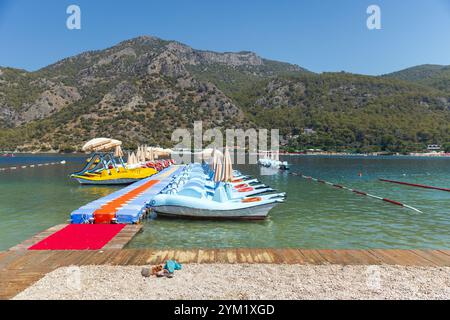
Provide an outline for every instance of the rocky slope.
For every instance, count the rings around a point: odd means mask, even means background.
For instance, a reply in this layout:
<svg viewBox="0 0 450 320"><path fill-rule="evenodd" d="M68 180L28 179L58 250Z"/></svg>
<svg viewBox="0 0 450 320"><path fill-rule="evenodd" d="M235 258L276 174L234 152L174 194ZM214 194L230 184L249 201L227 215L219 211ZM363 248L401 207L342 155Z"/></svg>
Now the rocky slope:
<svg viewBox="0 0 450 320"><path fill-rule="evenodd" d="M355 150L360 152L389 151L399 152L421 150L429 143L438 143L444 145L450 141L450 95L432 88L395 80L341 73L328 73L319 75L311 74L277 77L258 82L251 88L235 94L230 93L238 105L242 106L250 120L266 128L279 128L282 134L294 149L301 149L318 147L329 150ZM305 133L304 129L311 129L315 134Z"/></svg>
<svg viewBox="0 0 450 320"><path fill-rule="evenodd" d="M65 149L78 148L84 140L99 135L113 136L133 144L144 142L167 144L172 131L179 127L191 127L194 120L204 120L204 127L248 127L252 125L238 106L211 82L194 77L190 70L195 67L210 68L221 66L233 69L248 68L248 73L263 76L290 70L299 71L299 67L287 64L271 66L269 62L250 52L222 53L196 50L175 41L167 41L153 37L145 36L126 41L106 50L88 52L65 59L35 72L5 68L0 69L0 124L3 128L0 134L1 148L14 148L21 145L23 149L41 147L45 149ZM17 132L33 134L25 137Z"/></svg>
<svg viewBox="0 0 450 320"><path fill-rule="evenodd" d="M450 141L450 95L446 89L422 81L445 71L437 70L406 73L381 77L360 76L341 73L314 74L296 65L264 59L252 52L222 53L197 50L175 41L168 41L148 36L144 36L122 42L108 49L88 52L66 59L34 72L2 67L0 71L0 150L77 150L87 138L106 136L121 139L130 147L140 143L171 145L171 134L175 128L191 128L195 120L203 120L204 127L241 128L260 127L280 129L287 145L293 148L320 147L328 149L350 149L362 151L385 150L420 150L428 143L445 143ZM317 134L303 135L304 128L311 128Z"/></svg>

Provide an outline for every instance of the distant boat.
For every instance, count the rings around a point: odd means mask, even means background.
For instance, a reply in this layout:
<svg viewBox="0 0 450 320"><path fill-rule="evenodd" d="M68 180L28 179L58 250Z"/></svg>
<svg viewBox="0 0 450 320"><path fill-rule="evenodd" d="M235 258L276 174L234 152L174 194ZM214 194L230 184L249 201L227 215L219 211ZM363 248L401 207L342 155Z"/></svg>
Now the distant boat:
<svg viewBox="0 0 450 320"><path fill-rule="evenodd" d="M257 160L259 165L264 167L277 169L284 170L289 170L289 165L287 161L280 161L279 158L279 153L277 152L270 152L270 156L268 151L263 153L264 157Z"/></svg>
<svg viewBox="0 0 450 320"><path fill-rule="evenodd" d="M7 154L3 154L0 156L5 157L14 157L16 156L12 153L5 153Z"/></svg>

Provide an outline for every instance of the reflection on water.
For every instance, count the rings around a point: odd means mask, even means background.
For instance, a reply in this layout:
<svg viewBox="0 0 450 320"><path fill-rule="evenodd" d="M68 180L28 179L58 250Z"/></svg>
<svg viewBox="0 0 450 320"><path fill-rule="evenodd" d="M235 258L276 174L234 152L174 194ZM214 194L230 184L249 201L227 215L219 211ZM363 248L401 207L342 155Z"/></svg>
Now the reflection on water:
<svg viewBox="0 0 450 320"><path fill-rule="evenodd" d="M98 198L103 197L109 195L114 188L115 187L109 186L97 186L82 185L79 189L80 194L82 195L84 194L86 198L93 198L91 197ZM116 186L115 188L119 189L120 188Z"/></svg>
<svg viewBox="0 0 450 320"><path fill-rule="evenodd" d="M143 232L130 243L130 247L186 248L199 247L283 247L330 248L450 248L450 193L409 187L379 182L379 177L450 188L450 159L398 158L293 156L286 158L292 165L290 171L302 173L403 202L420 209L425 214L418 214L413 211L293 176L286 172L267 174L266 169L254 165L238 166L245 173L259 177L262 182L282 192L287 192L287 201L273 209L268 220L259 222L224 222L157 219L146 222ZM0 158L0 167L67 160L68 164L0 172L0 250L6 249L53 225L66 222L71 211L91 201L115 191L121 187L95 186L81 186L67 176L82 167L85 156L45 156L35 155L12 158Z"/></svg>

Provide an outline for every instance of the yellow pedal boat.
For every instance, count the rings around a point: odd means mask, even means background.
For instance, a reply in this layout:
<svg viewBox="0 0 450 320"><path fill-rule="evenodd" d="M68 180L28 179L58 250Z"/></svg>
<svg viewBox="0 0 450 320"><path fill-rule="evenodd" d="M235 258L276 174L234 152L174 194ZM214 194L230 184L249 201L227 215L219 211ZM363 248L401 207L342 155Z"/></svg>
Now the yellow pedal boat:
<svg viewBox="0 0 450 320"><path fill-rule="evenodd" d="M127 169L120 167L108 169L104 169L98 172L86 172L82 175L72 174L71 177L77 180L81 184L107 185L118 184L129 184L151 176L159 172L155 169L151 168L143 168Z"/></svg>
<svg viewBox="0 0 450 320"><path fill-rule="evenodd" d="M84 168L80 171L71 174L70 177L75 179L81 184L102 185L129 184L151 176L159 172L153 168L141 167L140 163L127 164L122 160L123 153L120 146L122 142L118 140L106 138L96 138L89 141L83 146L82 150L86 152L94 152L86 161ZM113 154L111 149L115 150Z"/></svg>

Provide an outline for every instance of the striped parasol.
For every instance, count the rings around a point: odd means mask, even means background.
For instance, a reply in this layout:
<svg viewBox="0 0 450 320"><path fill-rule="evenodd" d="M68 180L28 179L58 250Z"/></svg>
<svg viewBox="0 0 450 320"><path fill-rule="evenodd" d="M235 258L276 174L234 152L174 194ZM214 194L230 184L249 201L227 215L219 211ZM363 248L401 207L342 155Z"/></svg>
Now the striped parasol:
<svg viewBox="0 0 450 320"><path fill-rule="evenodd" d="M223 181L226 182L231 181L233 177L233 173L232 162L230 153L228 149L226 146L224 154L223 171Z"/></svg>
<svg viewBox="0 0 450 320"><path fill-rule="evenodd" d="M124 154L122 149L120 145L116 146L115 149L114 156L117 157L123 157Z"/></svg>
<svg viewBox="0 0 450 320"><path fill-rule="evenodd" d="M220 156L219 155L216 159L214 170L214 180L215 182L219 182L223 180L223 168L222 161Z"/></svg>
<svg viewBox="0 0 450 320"><path fill-rule="evenodd" d="M216 149L214 146L213 152L212 150L211 157L209 159L209 165L211 169L214 169L215 165L216 157Z"/></svg>
<svg viewBox="0 0 450 320"><path fill-rule="evenodd" d="M139 162L146 162L146 158L144 146L142 145L141 144L140 149Z"/></svg>

